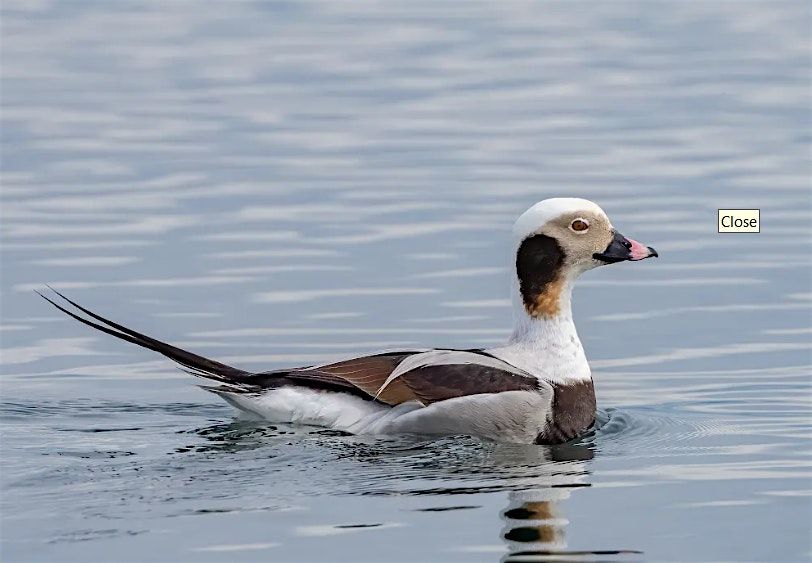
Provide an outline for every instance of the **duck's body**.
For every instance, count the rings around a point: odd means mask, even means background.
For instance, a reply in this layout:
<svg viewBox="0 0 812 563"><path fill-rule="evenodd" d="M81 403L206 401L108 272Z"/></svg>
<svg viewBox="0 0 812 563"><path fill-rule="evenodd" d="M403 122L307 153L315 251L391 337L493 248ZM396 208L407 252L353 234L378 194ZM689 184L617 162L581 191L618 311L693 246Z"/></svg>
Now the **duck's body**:
<svg viewBox="0 0 812 563"><path fill-rule="evenodd" d="M357 434L390 434L407 433L444 435L469 434L493 440L523 443L555 443L577 437L593 423L595 411L595 397L591 379L578 382L554 383L519 369L484 350L432 350L387 352L320 366L267 373L260 382L208 388L239 409L264 420L285 421L326 427ZM388 379L387 373L397 374L379 395L376 390ZM345 388L344 381L353 381L363 392Z"/></svg>
<svg viewBox="0 0 812 563"><path fill-rule="evenodd" d="M579 273L601 264L657 256L654 250L616 234L601 208L585 200L566 198L541 201L520 217L514 229L516 240L516 275L514 286L515 329L507 345L486 350L403 350L383 352L322 365L252 373L221 364L151 338L95 314L58 294L93 321L49 301L72 317L99 330L163 354L197 375L216 381L218 385L204 386L247 414L271 421L315 425L358 434L385 434L408 433L443 435L467 434L498 441L553 444L567 441L584 433L593 424L597 405L590 370L573 322L570 292Z"/></svg>

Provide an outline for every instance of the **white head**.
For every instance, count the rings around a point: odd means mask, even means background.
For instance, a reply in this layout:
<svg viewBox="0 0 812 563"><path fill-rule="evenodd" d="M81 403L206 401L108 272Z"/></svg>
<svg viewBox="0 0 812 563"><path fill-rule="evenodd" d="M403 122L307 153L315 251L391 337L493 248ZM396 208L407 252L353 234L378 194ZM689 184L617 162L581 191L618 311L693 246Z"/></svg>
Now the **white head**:
<svg viewBox="0 0 812 563"><path fill-rule="evenodd" d="M554 198L541 201L530 208L519 217L514 226L516 275L515 282L524 311L531 317L554 317L569 306L569 289L574 281L581 273L601 265L623 261L636 261L657 255L655 250L625 237L615 230L605 212L596 204L588 200L577 198Z"/></svg>

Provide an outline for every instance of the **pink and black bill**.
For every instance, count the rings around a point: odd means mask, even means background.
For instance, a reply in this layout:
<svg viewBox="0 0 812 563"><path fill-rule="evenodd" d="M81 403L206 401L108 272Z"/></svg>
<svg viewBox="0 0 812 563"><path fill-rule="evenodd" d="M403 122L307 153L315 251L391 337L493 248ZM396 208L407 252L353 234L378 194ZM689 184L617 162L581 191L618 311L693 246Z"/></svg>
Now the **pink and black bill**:
<svg viewBox="0 0 812 563"><path fill-rule="evenodd" d="M632 239L627 238L615 230L613 239L604 251L600 253L594 253L592 258L608 263L614 263L624 261L637 261L652 257L658 257L657 251L652 247L644 245Z"/></svg>

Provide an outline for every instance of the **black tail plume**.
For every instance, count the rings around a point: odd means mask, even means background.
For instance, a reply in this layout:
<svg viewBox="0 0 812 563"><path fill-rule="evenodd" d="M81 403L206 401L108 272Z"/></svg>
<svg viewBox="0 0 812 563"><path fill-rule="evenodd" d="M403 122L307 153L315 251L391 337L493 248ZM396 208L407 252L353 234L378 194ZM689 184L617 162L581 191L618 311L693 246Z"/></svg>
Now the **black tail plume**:
<svg viewBox="0 0 812 563"><path fill-rule="evenodd" d="M66 302L83 313L99 322L95 322L69 310L38 291L36 293L61 311L80 322L95 329L123 340L157 352L172 360L180 365L191 374L225 383L238 384L248 383L252 374L247 372L195 354L150 337L109 320L86 309L49 286L47 287Z"/></svg>

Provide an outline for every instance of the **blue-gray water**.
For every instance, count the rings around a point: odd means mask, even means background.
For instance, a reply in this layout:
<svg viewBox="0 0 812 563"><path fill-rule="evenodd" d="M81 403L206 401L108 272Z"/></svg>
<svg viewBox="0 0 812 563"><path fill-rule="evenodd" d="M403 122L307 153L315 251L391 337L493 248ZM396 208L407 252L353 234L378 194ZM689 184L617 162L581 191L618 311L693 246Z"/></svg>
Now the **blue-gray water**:
<svg viewBox="0 0 812 563"><path fill-rule="evenodd" d="M807 2L414 3L77 2L5 0L2 19L2 551L3 561L448 561L541 560L543 551L563 552L556 560L799 561L809 558L812 517L810 454L811 357L810 10ZM310 428L238 423L232 411L169 362L65 319L31 292L47 281L84 304L145 332L241 367L261 370L397 346L487 346L509 335L509 228L516 215L538 199L561 195L588 197L603 206L621 231L659 249L661 259L600 269L584 276L575 294L575 315L596 379L602 427L579 444L556 448L495 445L464 438L419 441L340 436ZM761 234L717 235L716 208L761 208Z"/></svg>

